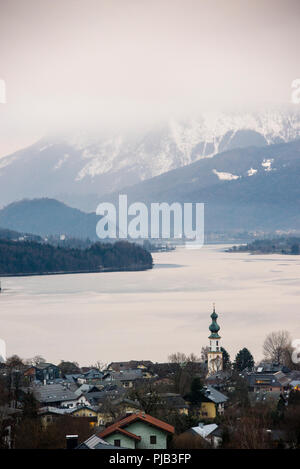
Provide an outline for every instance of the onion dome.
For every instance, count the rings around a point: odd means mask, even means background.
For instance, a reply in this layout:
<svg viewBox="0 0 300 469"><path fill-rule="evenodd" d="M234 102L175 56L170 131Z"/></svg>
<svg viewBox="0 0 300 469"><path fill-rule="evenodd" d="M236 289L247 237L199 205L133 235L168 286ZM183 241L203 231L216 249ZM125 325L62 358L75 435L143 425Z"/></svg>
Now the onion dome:
<svg viewBox="0 0 300 469"><path fill-rule="evenodd" d="M218 333L220 329L220 327L217 323L218 314L215 311L215 304L213 308L213 312L211 315L212 322L210 326L209 325L209 329L211 333L209 337L209 338L213 339L217 339L221 338Z"/></svg>

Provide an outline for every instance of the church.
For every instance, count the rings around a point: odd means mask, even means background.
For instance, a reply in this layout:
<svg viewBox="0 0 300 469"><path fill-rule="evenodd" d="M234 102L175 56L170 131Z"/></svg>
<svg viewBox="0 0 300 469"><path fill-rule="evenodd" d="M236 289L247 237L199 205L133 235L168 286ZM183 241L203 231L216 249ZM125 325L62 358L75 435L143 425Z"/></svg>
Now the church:
<svg viewBox="0 0 300 469"><path fill-rule="evenodd" d="M223 370L223 355L220 344L221 336L219 335L220 327L217 322L218 316L215 310L215 305L213 305L213 312L211 316L212 321L209 327L210 334L208 338L210 341L208 355L208 375L218 372Z"/></svg>

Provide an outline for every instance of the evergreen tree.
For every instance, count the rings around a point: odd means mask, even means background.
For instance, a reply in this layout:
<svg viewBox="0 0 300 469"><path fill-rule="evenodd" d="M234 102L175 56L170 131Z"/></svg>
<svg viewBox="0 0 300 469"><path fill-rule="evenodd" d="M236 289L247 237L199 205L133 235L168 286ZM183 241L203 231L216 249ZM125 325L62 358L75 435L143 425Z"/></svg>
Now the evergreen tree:
<svg viewBox="0 0 300 469"><path fill-rule="evenodd" d="M247 368L252 369L254 366L254 359L252 355L248 349L246 348L241 349L236 356L235 360L234 367L237 371L242 371Z"/></svg>
<svg viewBox="0 0 300 469"><path fill-rule="evenodd" d="M198 376L192 380L190 392L187 396L188 401L193 405L197 405L201 403L203 396L203 385L201 380Z"/></svg>
<svg viewBox="0 0 300 469"><path fill-rule="evenodd" d="M230 368L231 364L230 360L230 356L228 352L227 352L225 348L221 347L221 350L223 354L223 369L225 370Z"/></svg>
<svg viewBox="0 0 300 469"><path fill-rule="evenodd" d="M294 389L290 391L289 398L288 400L289 406L293 406L297 405L300 406L300 391Z"/></svg>
<svg viewBox="0 0 300 469"><path fill-rule="evenodd" d="M38 415L39 403L32 392L30 392L24 394L23 403L23 419L27 418L31 419L32 418L36 418Z"/></svg>

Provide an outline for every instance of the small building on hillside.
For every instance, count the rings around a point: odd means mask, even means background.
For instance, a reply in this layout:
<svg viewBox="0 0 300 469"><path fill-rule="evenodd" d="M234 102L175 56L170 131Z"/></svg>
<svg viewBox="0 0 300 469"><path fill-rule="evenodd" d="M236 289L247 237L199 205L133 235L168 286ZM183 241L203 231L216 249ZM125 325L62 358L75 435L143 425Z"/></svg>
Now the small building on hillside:
<svg viewBox="0 0 300 469"><path fill-rule="evenodd" d="M162 406L170 412L174 412L178 413L182 415L188 415L189 410L189 406L187 403L180 394L174 393L161 393L157 396L159 396L159 401L158 405Z"/></svg>
<svg viewBox="0 0 300 469"><path fill-rule="evenodd" d="M38 414L41 420L42 426L45 428L59 418L59 417L67 415L74 417L83 418L88 421L91 428L98 426L98 410L99 409L84 405L79 407L73 408L59 408L50 406L39 408Z"/></svg>
<svg viewBox="0 0 300 469"><path fill-rule="evenodd" d="M119 450L120 450L120 447L115 446L108 443L101 438L95 435L92 435L92 436L75 448L76 449L98 449Z"/></svg>
<svg viewBox="0 0 300 469"><path fill-rule="evenodd" d="M153 364L150 360L146 360L142 361L130 360L132 361L124 362L111 362L107 368L108 370L117 372L126 371L137 369L140 369L144 371L149 369Z"/></svg>
<svg viewBox="0 0 300 469"><path fill-rule="evenodd" d="M203 390L203 395L200 407L199 413L199 417L206 419L214 419L218 415L222 415L224 412L224 406L228 399L229 398L219 391L218 391L211 386L205 386Z"/></svg>
<svg viewBox="0 0 300 469"><path fill-rule="evenodd" d="M98 418L98 426L108 424L114 421L117 415L127 416L131 414L135 413L141 410L140 404L136 401L129 399L125 397L119 397L121 398L109 399L105 399L104 401L99 403Z"/></svg>
<svg viewBox="0 0 300 469"><path fill-rule="evenodd" d="M61 375L58 366L50 363L42 363L29 367L24 373L24 377L30 382L37 381L44 382L48 383L50 381L54 381L60 378Z"/></svg>
<svg viewBox="0 0 300 469"><path fill-rule="evenodd" d="M200 438L210 445L210 447L217 448L221 445L222 441L222 433L218 425L214 423L206 425L200 422L199 425L191 428L182 434L183 435L190 436L190 438Z"/></svg>
<svg viewBox="0 0 300 469"><path fill-rule="evenodd" d="M168 446L168 437L175 433L174 427L164 422L145 413L140 412L131 415L123 419L116 422L105 429L96 436L98 436L114 446L132 449L166 449Z"/></svg>
<svg viewBox="0 0 300 469"><path fill-rule="evenodd" d="M48 384L50 385L40 386L34 387L32 390L35 397L40 403L43 406L48 406L65 408L69 408L73 409L83 405L90 405L89 401L85 395L78 396L72 391L65 386L58 384Z"/></svg>
<svg viewBox="0 0 300 469"><path fill-rule="evenodd" d="M249 390L251 392L258 392L265 391L279 393L283 392L286 390L288 390L291 380L284 372L280 371L274 373L270 372L256 371L258 372L244 374L244 376L247 381Z"/></svg>

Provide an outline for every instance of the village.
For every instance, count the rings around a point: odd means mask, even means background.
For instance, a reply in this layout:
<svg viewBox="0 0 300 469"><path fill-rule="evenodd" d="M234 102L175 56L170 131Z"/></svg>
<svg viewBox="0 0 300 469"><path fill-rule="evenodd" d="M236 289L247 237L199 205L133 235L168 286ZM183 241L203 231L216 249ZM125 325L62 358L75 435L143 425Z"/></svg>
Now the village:
<svg viewBox="0 0 300 469"><path fill-rule="evenodd" d="M10 449L121 449L209 449L230 448L241 449L300 448L300 365L294 362L289 334L285 331L273 332L268 335L263 345L264 361L256 364L250 351L242 347L233 362L221 344L220 326L214 305L208 326L208 344L202 348L200 358L193 354L173 353L166 363L154 363L149 360L103 363L98 362L89 367L80 367L77 363L64 361L57 365L46 362L40 355L26 361L15 355L7 359L0 367L0 447Z"/></svg>

